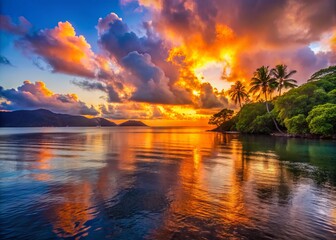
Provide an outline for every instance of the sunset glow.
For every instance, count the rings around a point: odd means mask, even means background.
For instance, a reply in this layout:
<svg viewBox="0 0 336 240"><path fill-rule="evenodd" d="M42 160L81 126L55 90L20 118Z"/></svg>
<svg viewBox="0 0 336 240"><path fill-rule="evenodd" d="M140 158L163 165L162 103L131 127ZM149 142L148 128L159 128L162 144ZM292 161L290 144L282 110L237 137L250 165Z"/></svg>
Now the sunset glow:
<svg viewBox="0 0 336 240"><path fill-rule="evenodd" d="M58 16L40 16L36 10L27 11L26 14L16 10L15 4L5 0L1 12L1 67L0 110L32 109L45 108L58 113L68 113L89 116L101 116L112 120L129 119L139 119L161 125L192 120L198 124L205 125L210 115L224 108L238 109L238 105L233 102L228 95L228 89L238 80L248 86L255 69L261 65L272 66L283 63L298 71L296 78L301 85L314 71L336 63L336 19L335 4L333 0L312 1L308 4L301 0L289 1L263 1L254 5L245 0L233 1L203 1L181 0L176 1L154 0L119 0L109 4L101 2L96 11L93 6L83 5L83 12L90 11L90 16L71 14L79 10L77 4L71 4L65 13L61 10L62 4L55 4L55 11L59 10ZM30 8L45 9L36 1L32 1Z"/></svg>

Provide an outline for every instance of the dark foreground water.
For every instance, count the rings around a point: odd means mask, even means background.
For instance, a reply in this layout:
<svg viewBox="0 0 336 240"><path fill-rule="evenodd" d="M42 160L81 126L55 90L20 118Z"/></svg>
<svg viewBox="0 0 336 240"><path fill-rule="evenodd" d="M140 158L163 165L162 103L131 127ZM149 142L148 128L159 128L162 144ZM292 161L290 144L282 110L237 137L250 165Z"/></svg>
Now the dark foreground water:
<svg viewBox="0 0 336 240"><path fill-rule="evenodd" d="M336 239L336 141L290 139L254 136L227 135L207 132L199 128L39 128L22 129L0 129L0 239L57 239L61 238L106 239L294 239Z"/></svg>

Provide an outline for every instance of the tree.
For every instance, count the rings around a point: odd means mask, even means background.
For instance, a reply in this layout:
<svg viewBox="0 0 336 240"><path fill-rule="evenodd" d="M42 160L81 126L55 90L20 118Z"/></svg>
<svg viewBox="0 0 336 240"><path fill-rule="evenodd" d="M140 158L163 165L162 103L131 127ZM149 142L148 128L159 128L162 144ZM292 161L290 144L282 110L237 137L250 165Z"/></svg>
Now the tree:
<svg viewBox="0 0 336 240"><path fill-rule="evenodd" d="M311 133L316 134L320 134L325 136L335 134L336 132L336 104L328 103L320 105L319 105L315 107L310 111L308 117L306 118Z"/></svg>
<svg viewBox="0 0 336 240"><path fill-rule="evenodd" d="M229 109L226 109L226 108L213 115L209 120L208 124L216 125L219 126L231 118L232 118L234 111Z"/></svg>
<svg viewBox="0 0 336 240"><path fill-rule="evenodd" d="M255 71L251 80L250 87L251 85L250 92L256 95L257 93L257 99L259 99L263 93L266 103L268 99L268 94L271 93L274 88L275 84L275 78L273 78L270 71L268 66L262 66Z"/></svg>
<svg viewBox="0 0 336 240"><path fill-rule="evenodd" d="M322 69L314 73L308 81L309 83L309 81L313 81L320 80L322 78L336 76L336 65L334 66L330 66L327 68Z"/></svg>
<svg viewBox="0 0 336 240"><path fill-rule="evenodd" d="M275 79L275 85L279 93L279 96L281 96L281 92L284 87L285 89L297 87L297 81L293 79L289 78L298 71L294 70L293 70L289 72L287 70L287 65L281 64L277 65L276 66L276 67L271 70L271 72Z"/></svg>
<svg viewBox="0 0 336 240"><path fill-rule="evenodd" d="M238 102L241 109L241 103L243 99L248 98L248 95L245 86L239 81L238 81L233 85L232 85L230 90L228 92L231 98L235 103L236 105Z"/></svg>
<svg viewBox="0 0 336 240"><path fill-rule="evenodd" d="M273 78L268 66L263 66L259 68L255 71L255 72L250 84L251 86L250 90L253 94L257 94L257 100L263 94L264 94L266 107L268 113L270 114L269 106L268 105L267 98L268 94L272 93L276 86L276 83L275 78ZM278 126L278 125L273 117L272 118L272 119L276 127L279 132L282 132Z"/></svg>
<svg viewBox="0 0 336 240"><path fill-rule="evenodd" d="M287 129L288 133L293 134L301 134L309 132L308 127L308 125L306 121L306 116L303 114L299 114L291 118L286 118L284 122Z"/></svg>
<svg viewBox="0 0 336 240"><path fill-rule="evenodd" d="M260 103L255 103L245 104L241 109L237 115L238 117L238 121L237 119L236 126L237 130L243 133L270 133L275 130L274 125L272 121L271 115L266 111L264 103L258 102Z"/></svg>
<svg viewBox="0 0 336 240"><path fill-rule="evenodd" d="M284 124L286 119L290 119L302 113L306 118L309 112L316 106L322 104L327 103L328 101L332 102L330 98L332 94L328 95L328 93L325 89L329 90L333 88L336 88L336 84L332 85L332 81L320 80L313 82L307 83L297 88L291 90L279 97L275 100L273 102L275 106L274 111L277 115L277 120L282 124Z"/></svg>

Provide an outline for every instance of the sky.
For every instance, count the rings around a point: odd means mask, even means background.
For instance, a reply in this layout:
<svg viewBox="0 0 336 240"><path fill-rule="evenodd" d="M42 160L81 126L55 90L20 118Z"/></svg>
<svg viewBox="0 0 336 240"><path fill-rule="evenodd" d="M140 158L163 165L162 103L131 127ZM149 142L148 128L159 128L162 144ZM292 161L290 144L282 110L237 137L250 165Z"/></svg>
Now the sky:
<svg viewBox="0 0 336 240"><path fill-rule="evenodd" d="M278 64L286 64L290 70L298 70L293 77L302 85L316 70L336 64L336 0L207 0L86 0L82 1L62 0L49 1L37 0L0 0L0 110L36 109L43 108L59 113L78 114L88 116L100 116L116 121L126 119L139 119L154 125L205 125L209 117L223 108L237 109L238 107L229 97L227 92L235 81L241 81L249 88L249 82L255 70L262 65L273 67Z"/></svg>

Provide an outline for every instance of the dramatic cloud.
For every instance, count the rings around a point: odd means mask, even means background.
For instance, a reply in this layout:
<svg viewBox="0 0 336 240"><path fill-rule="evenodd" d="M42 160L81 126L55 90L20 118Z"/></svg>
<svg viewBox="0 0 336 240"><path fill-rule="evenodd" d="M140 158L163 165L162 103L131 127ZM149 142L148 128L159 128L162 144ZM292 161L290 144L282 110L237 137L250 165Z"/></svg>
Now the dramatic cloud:
<svg viewBox="0 0 336 240"><path fill-rule="evenodd" d="M89 107L83 102L79 100L76 94L56 94L52 92L47 88L43 82L39 82L32 83L29 81L24 81L23 85L15 89L5 89L2 87L0 87L0 109L4 110L31 109L45 108L58 113L78 114L87 115L96 115L99 113L93 106Z"/></svg>
<svg viewBox="0 0 336 240"><path fill-rule="evenodd" d="M129 28L126 23L114 13L112 13L103 18L99 18L97 27L99 39L99 43L103 49L104 49L112 56L118 61L130 53L136 51L141 54L145 53L150 54L152 58L154 63L161 62L165 60L168 56L168 52L169 50L162 39L155 33L153 28L150 22L144 22L143 27L146 32L145 36L140 37L132 31Z"/></svg>
<svg viewBox="0 0 336 240"><path fill-rule="evenodd" d="M101 105L100 108L103 117L113 119L147 119L162 118L163 114L158 106L154 105L143 104L137 103L128 103L126 104L117 104Z"/></svg>
<svg viewBox="0 0 336 240"><path fill-rule="evenodd" d="M45 29L32 34L26 34L16 43L26 54L30 55L32 54L41 57L45 62L49 64L54 72L58 72L90 78L95 78L96 63L94 59L94 54L91 49L91 47L85 40L84 36L76 36L75 30L69 22L59 22L57 27L53 29Z"/></svg>
<svg viewBox="0 0 336 240"><path fill-rule="evenodd" d="M130 31L127 25L116 14L112 13L100 19L97 26L99 38L99 42L103 49L120 65L121 69L120 75L130 83L134 89L129 100L133 101L154 103L171 104L189 104L192 102L190 94L190 91L176 88L175 83L178 79L178 68L166 60L169 55L167 46L153 30L151 23L144 23L144 27L146 31L146 36L142 37L138 37L134 32Z"/></svg>
<svg viewBox="0 0 336 240"><path fill-rule="evenodd" d="M143 27L145 31L145 36L140 37L132 31L129 28L115 13L111 13L104 18L99 19L97 27L99 37L98 41L100 45L108 54L112 58L118 62L116 63L122 64L122 59L132 52L137 52L140 54L149 54L151 57L151 61L163 70L172 83L178 78L178 71L172 63L166 61L169 55L170 43L161 39L153 27L151 22L144 22Z"/></svg>
<svg viewBox="0 0 336 240"><path fill-rule="evenodd" d="M73 84L80 87L85 90L90 91L99 90L107 93L108 98L108 102L121 102L121 100L119 96L117 91L116 91L114 86L110 85L107 85L101 82L88 81L86 80L84 81L72 81ZM121 85L119 85L120 90L122 90L123 86Z"/></svg>
<svg viewBox="0 0 336 240"><path fill-rule="evenodd" d="M19 39L15 41L15 45L27 56L32 58L34 64L41 69L83 77L93 79L112 79L114 76L111 67L114 64L110 60L103 56L93 52L90 45L82 35L77 36L74 27L68 22L59 22L55 28L51 29L45 29L33 32L28 30L31 26L25 18L21 17L19 18L20 24L15 25L8 16L0 16L1 20L3 21L0 26L2 30L19 36Z"/></svg>
<svg viewBox="0 0 336 240"><path fill-rule="evenodd" d="M210 83L204 83L201 85L200 98L200 108L208 109L215 108L223 108L223 107L228 105L228 100L225 98L224 93L225 92L219 93L217 91L217 94L215 93L213 88Z"/></svg>
<svg viewBox="0 0 336 240"><path fill-rule="evenodd" d="M137 52L130 52L127 56L123 58L123 65L129 69L135 77L133 81L136 87L136 91L132 95L131 100L142 102L144 102L170 104L176 103L179 97L174 95L170 90L168 85L169 79L165 75L163 71L152 63L150 55L146 54L142 55Z"/></svg>
<svg viewBox="0 0 336 240"><path fill-rule="evenodd" d="M209 114L213 114L218 111L202 109L195 110L187 107L181 106L176 106L166 105L137 103L133 102L127 102L129 103L118 104L114 104L100 105L100 110L103 117L113 119L162 119L169 120L194 119L207 119Z"/></svg>
<svg viewBox="0 0 336 240"><path fill-rule="evenodd" d="M316 56L320 64L325 61L325 65L316 64L314 68L303 68L294 61L287 63L288 59L297 59L298 51L309 46L312 42L319 41L322 35L332 31L336 23L336 2L332 0L323 0L319 1L311 0L296 0L290 1L276 0L272 1L266 0L239 0L235 1L227 0L220 1L182 0L171 1L167 0L149 1L139 0L138 3L152 11L154 28L168 41L175 43L175 47L170 52L170 59L174 62L184 62L192 70L202 68L210 62L218 62L222 64L225 79L231 81L239 79L249 79L253 72L251 65L257 65L259 56L264 52L275 57L268 57L267 65L273 66L278 63L294 64L290 67L302 73L300 78L305 79L313 72L319 68L335 62L332 58L334 50L328 54ZM252 59L256 57L245 69L246 64L241 62L248 58ZM130 1L124 1L126 5Z"/></svg>
<svg viewBox="0 0 336 240"><path fill-rule="evenodd" d="M127 25L128 19L122 19L115 12L98 19L96 28L98 37L98 52L94 52L84 36L77 35L73 26L68 22L61 22L54 28L32 32L28 21L21 17L18 24L13 23L8 17L1 17L1 29L18 36L16 44L39 68L85 78L72 82L76 85L88 91L98 90L106 94L106 104L99 107L103 114L112 118L165 118L174 119L178 118L203 117L225 107L234 108L232 101L228 99L226 91L234 81L240 80L248 86L253 72L262 65L273 67L277 64L286 64L290 69L299 72L293 76L303 84L315 70L336 64L336 0L254 0L218 0L120 0L123 9L130 5L137 12L142 11L146 21L142 22L138 31Z"/></svg>
<svg viewBox="0 0 336 240"><path fill-rule="evenodd" d="M77 36L73 27L69 22L59 22L58 26L53 29L40 30L34 33L23 33L16 43L28 56L35 55L34 64L43 69L50 69L55 72L60 72L92 79L83 81L73 81L74 84L89 91L94 90L99 90L106 93L108 102L136 102L175 105L187 105L191 108L219 108L224 106L227 101L222 101L223 94L214 93L212 86L208 83L201 83L185 60L180 62L176 57L170 58L173 43L162 39L151 22L144 22L143 27L145 34L141 37L131 31L127 25L116 14L112 13L103 18L99 19L97 27L99 44L104 51L102 55L95 54L83 36Z"/></svg>

